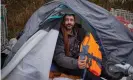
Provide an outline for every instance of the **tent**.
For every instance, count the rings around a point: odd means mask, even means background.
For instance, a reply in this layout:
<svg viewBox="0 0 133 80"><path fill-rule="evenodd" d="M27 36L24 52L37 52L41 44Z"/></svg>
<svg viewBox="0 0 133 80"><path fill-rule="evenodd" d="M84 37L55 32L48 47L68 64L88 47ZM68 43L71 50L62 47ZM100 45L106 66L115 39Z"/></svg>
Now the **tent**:
<svg viewBox="0 0 133 80"><path fill-rule="evenodd" d="M41 7L31 16L26 25L23 34L13 48L5 62L4 66L2 70L2 79L9 80L48 80L49 78L49 73L52 60L56 43L58 36L61 18L63 13L69 12L73 12L76 16L77 20L77 23L81 23L83 28L87 31L89 31L92 33L100 47L100 49L103 55L104 61L108 60L113 54L113 57L118 58L120 62L124 61L128 63L133 66L133 62L132 64L133 58L133 33L132 33L127 29L113 16L106 10L86 0L55 0L46 4Z"/></svg>

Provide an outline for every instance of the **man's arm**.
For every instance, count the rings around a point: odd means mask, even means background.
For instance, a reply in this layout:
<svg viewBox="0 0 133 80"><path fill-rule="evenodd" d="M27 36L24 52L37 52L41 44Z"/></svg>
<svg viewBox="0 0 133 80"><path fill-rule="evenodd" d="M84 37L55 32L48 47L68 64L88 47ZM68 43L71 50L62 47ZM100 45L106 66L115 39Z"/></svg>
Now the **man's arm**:
<svg viewBox="0 0 133 80"><path fill-rule="evenodd" d="M54 60L59 66L70 69L77 69L78 67L78 59L74 59L76 58L69 57L65 55L64 47L64 43L61 37L62 36L59 36L57 42L55 50L54 59Z"/></svg>

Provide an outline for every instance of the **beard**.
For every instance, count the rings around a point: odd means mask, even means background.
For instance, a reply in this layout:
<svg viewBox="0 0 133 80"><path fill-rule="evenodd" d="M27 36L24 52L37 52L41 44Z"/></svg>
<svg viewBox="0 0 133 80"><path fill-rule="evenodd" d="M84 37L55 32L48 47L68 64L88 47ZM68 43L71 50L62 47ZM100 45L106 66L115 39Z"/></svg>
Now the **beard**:
<svg viewBox="0 0 133 80"><path fill-rule="evenodd" d="M75 26L71 25L67 25L66 28L68 30L70 30Z"/></svg>

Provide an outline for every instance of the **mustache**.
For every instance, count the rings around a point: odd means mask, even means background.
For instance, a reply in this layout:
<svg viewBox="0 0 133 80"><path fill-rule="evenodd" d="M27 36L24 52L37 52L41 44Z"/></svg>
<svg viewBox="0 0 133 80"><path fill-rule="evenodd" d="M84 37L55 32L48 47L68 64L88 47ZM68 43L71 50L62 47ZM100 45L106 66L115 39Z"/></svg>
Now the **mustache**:
<svg viewBox="0 0 133 80"><path fill-rule="evenodd" d="M75 26L71 24L67 24L67 26Z"/></svg>

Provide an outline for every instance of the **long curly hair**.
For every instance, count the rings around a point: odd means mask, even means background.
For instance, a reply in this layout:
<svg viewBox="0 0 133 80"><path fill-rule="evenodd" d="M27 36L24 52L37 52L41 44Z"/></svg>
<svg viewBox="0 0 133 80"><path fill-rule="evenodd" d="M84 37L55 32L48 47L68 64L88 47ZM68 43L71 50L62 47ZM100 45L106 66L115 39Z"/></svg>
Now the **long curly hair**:
<svg viewBox="0 0 133 80"><path fill-rule="evenodd" d="M75 21L75 15L73 14L65 14L63 17L63 19L61 25L61 31L63 34L64 45L65 53L66 56L70 56L70 48L68 36L66 28L64 27L65 17L68 16L73 16Z"/></svg>

